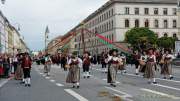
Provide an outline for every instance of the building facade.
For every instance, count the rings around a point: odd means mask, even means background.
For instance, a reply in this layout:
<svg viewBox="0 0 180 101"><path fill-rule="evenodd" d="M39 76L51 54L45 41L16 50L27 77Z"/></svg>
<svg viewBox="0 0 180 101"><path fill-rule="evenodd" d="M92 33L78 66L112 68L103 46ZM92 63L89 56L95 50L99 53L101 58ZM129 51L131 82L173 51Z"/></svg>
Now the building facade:
<svg viewBox="0 0 180 101"><path fill-rule="evenodd" d="M100 34L107 38L111 40L115 43L124 41L125 37L125 33L132 28L137 27L146 27L155 32L158 36L158 37L167 36L177 37L180 38L180 36L178 33L178 29L177 25L178 21L177 10L177 0L110 0L105 4L93 13L86 18L83 22L83 26L79 26L77 29L81 27L83 27L91 31L91 32ZM108 51L111 49L97 40L99 39L93 35L94 34L90 35L86 33L85 33L84 37L85 39L86 50L92 53L93 54L99 54L103 51ZM77 37L76 35L75 44L75 50L83 51L82 46L82 36L80 33Z"/></svg>
<svg viewBox="0 0 180 101"><path fill-rule="evenodd" d="M17 29L13 26L11 24L8 20L2 13L0 10L0 53L7 53L13 55L13 54L17 54L19 52L28 52L29 50L29 49L25 43L26 42L22 39L20 34Z"/></svg>

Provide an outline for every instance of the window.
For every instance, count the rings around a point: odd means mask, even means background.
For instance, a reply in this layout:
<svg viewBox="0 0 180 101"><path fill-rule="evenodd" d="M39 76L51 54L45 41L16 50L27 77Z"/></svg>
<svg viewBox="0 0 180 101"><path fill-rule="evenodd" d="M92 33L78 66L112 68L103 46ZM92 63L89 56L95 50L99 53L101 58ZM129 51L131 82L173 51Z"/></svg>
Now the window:
<svg viewBox="0 0 180 101"><path fill-rule="evenodd" d="M139 20L137 18L135 21L135 27L139 27Z"/></svg>
<svg viewBox="0 0 180 101"><path fill-rule="evenodd" d="M164 37L168 37L168 34L166 33L164 33Z"/></svg>
<svg viewBox="0 0 180 101"><path fill-rule="evenodd" d="M129 20L127 18L125 21L125 27L128 28L129 26Z"/></svg>
<svg viewBox="0 0 180 101"><path fill-rule="evenodd" d="M125 9L125 14L129 14L129 8L127 6Z"/></svg>
<svg viewBox="0 0 180 101"><path fill-rule="evenodd" d="M175 20L173 20L173 28L176 28L177 26L177 21Z"/></svg>
<svg viewBox="0 0 180 101"><path fill-rule="evenodd" d="M166 20L164 20L164 28L168 28L168 21Z"/></svg>
<svg viewBox="0 0 180 101"><path fill-rule="evenodd" d="M149 27L149 20L147 18L145 21L145 27Z"/></svg>
<svg viewBox="0 0 180 101"><path fill-rule="evenodd" d="M159 12L158 8L154 8L154 14L157 15L159 14Z"/></svg>
<svg viewBox="0 0 180 101"><path fill-rule="evenodd" d="M135 15L139 15L139 8L135 8Z"/></svg>
<svg viewBox="0 0 180 101"><path fill-rule="evenodd" d="M164 15L168 15L168 9L167 8L163 8L163 13Z"/></svg>
<svg viewBox="0 0 180 101"><path fill-rule="evenodd" d="M154 22L154 27L157 28L159 27L159 21L156 19Z"/></svg>
<svg viewBox="0 0 180 101"><path fill-rule="evenodd" d="M177 15L177 9L175 8L173 8L173 15Z"/></svg>
<svg viewBox="0 0 180 101"><path fill-rule="evenodd" d="M144 11L145 15L148 15L149 13L149 8L145 8Z"/></svg>
<svg viewBox="0 0 180 101"><path fill-rule="evenodd" d="M175 32L173 35L173 38L177 38L177 34Z"/></svg>

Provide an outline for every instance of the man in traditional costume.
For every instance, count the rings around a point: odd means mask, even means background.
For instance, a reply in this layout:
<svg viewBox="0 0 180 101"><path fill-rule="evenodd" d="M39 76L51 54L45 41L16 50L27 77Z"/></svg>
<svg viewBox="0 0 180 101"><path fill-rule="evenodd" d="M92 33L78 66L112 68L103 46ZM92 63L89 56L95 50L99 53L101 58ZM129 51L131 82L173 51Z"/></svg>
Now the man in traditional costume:
<svg viewBox="0 0 180 101"><path fill-rule="evenodd" d="M90 53L89 52L85 52L84 54L83 61L83 68L84 78L90 78L90 70L89 72L90 68L91 61L90 57Z"/></svg>
<svg viewBox="0 0 180 101"><path fill-rule="evenodd" d="M80 84L80 68L82 65L82 60L81 59L77 57L77 53L74 52L71 57L68 61L69 68L69 72L67 77L66 80L67 83L72 83L73 84L73 88L77 87L78 89L80 85L79 82Z"/></svg>

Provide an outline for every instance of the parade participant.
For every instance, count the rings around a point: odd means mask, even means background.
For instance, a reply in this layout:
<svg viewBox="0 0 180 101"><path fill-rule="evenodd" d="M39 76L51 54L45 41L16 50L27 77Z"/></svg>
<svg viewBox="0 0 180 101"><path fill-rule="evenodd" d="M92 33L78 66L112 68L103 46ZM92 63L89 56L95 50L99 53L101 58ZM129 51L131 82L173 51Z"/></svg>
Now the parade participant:
<svg viewBox="0 0 180 101"><path fill-rule="evenodd" d="M146 69L145 70L144 77L147 78L148 78L148 82L150 85L152 81L153 84L156 84L157 83L155 79L155 68L156 58L154 54L153 53L153 48L150 48L148 51L147 60Z"/></svg>
<svg viewBox="0 0 180 101"><path fill-rule="evenodd" d="M65 55L63 53L61 60L61 68L63 68L65 72L66 70L67 72L67 68L65 68L66 62L67 64L67 59Z"/></svg>
<svg viewBox="0 0 180 101"><path fill-rule="evenodd" d="M45 70L46 72L44 73L47 73L47 76L50 76L50 72L51 68L52 60L49 54L46 54L45 59Z"/></svg>
<svg viewBox="0 0 180 101"><path fill-rule="evenodd" d="M14 73L14 75L16 71L18 66L18 59L16 55L14 55L13 60Z"/></svg>
<svg viewBox="0 0 180 101"><path fill-rule="evenodd" d="M174 55L172 55L170 50L166 50L164 55L163 55L162 59L164 62L161 70L161 74L165 77L163 78L166 79L168 75L170 78L171 79L173 79L172 72L172 65L171 64L174 57L172 56Z"/></svg>
<svg viewBox="0 0 180 101"><path fill-rule="evenodd" d="M133 56L135 67L135 74L138 75L139 75L139 58L140 58L138 50L137 52L136 50Z"/></svg>
<svg viewBox="0 0 180 101"><path fill-rule="evenodd" d="M4 54L3 63L4 73L4 77L7 78L9 77L10 63L10 62L9 58L7 54Z"/></svg>
<svg viewBox="0 0 180 101"><path fill-rule="evenodd" d="M103 72L106 72L106 68L108 60L107 62L107 55L103 52L102 51L101 60L101 61Z"/></svg>
<svg viewBox="0 0 180 101"><path fill-rule="evenodd" d="M68 59L69 70L68 77L67 75L66 82L68 83L72 83L73 84L73 88L77 87L78 89L80 85L80 83L79 85L80 81L80 68L82 65L82 60L81 59L77 57L77 53L75 51L69 60Z"/></svg>
<svg viewBox="0 0 180 101"><path fill-rule="evenodd" d="M24 77L25 82L25 86L29 86L30 88L31 84L31 79L30 81L31 75L30 76L31 66L31 62L32 64L30 56L29 57L28 53L25 53L22 59L22 65L21 65L23 69Z"/></svg>
<svg viewBox="0 0 180 101"><path fill-rule="evenodd" d="M108 69L107 80L108 84L109 82L111 86L116 87L116 81L117 71L120 65L122 64L120 59L118 57L118 53L117 55L118 50L114 49L109 52L108 60L109 64Z"/></svg>
<svg viewBox="0 0 180 101"><path fill-rule="evenodd" d="M83 66L84 78L90 78L90 70L89 72L91 60L90 57L90 53L89 52L85 52L84 54L83 61Z"/></svg>
<svg viewBox="0 0 180 101"><path fill-rule="evenodd" d="M139 72L144 73L145 71L147 59L147 56L145 51L144 50L141 56L139 61L140 67Z"/></svg>
<svg viewBox="0 0 180 101"><path fill-rule="evenodd" d="M121 59L123 64L120 66L120 70L122 70L124 74L125 72L126 74L126 56L122 53L119 58Z"/></svg>

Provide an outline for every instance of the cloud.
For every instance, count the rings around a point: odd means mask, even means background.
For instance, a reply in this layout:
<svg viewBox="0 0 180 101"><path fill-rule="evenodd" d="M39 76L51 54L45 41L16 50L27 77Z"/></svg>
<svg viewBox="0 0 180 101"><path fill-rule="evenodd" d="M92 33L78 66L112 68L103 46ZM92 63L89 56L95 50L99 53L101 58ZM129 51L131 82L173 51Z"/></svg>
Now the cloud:
<svg viewBox="0 0 180 101"><path fill-rule="evenodd" d="M21 29L21 34L24 36L29 47L34 50L38 50L43 49L44 45L43 40L44 36L43 34L47 25L49 25L51 35L49 36L54 37L61 34L62 35L69 31L70 29L74 27L85 18L90 14L93 12L106 2L109 0L6 0L6 4L5 5L1 5L0 7L5 16L9 19L12 24L12 25L16 23L20 23L22 28Z"/></svg>

